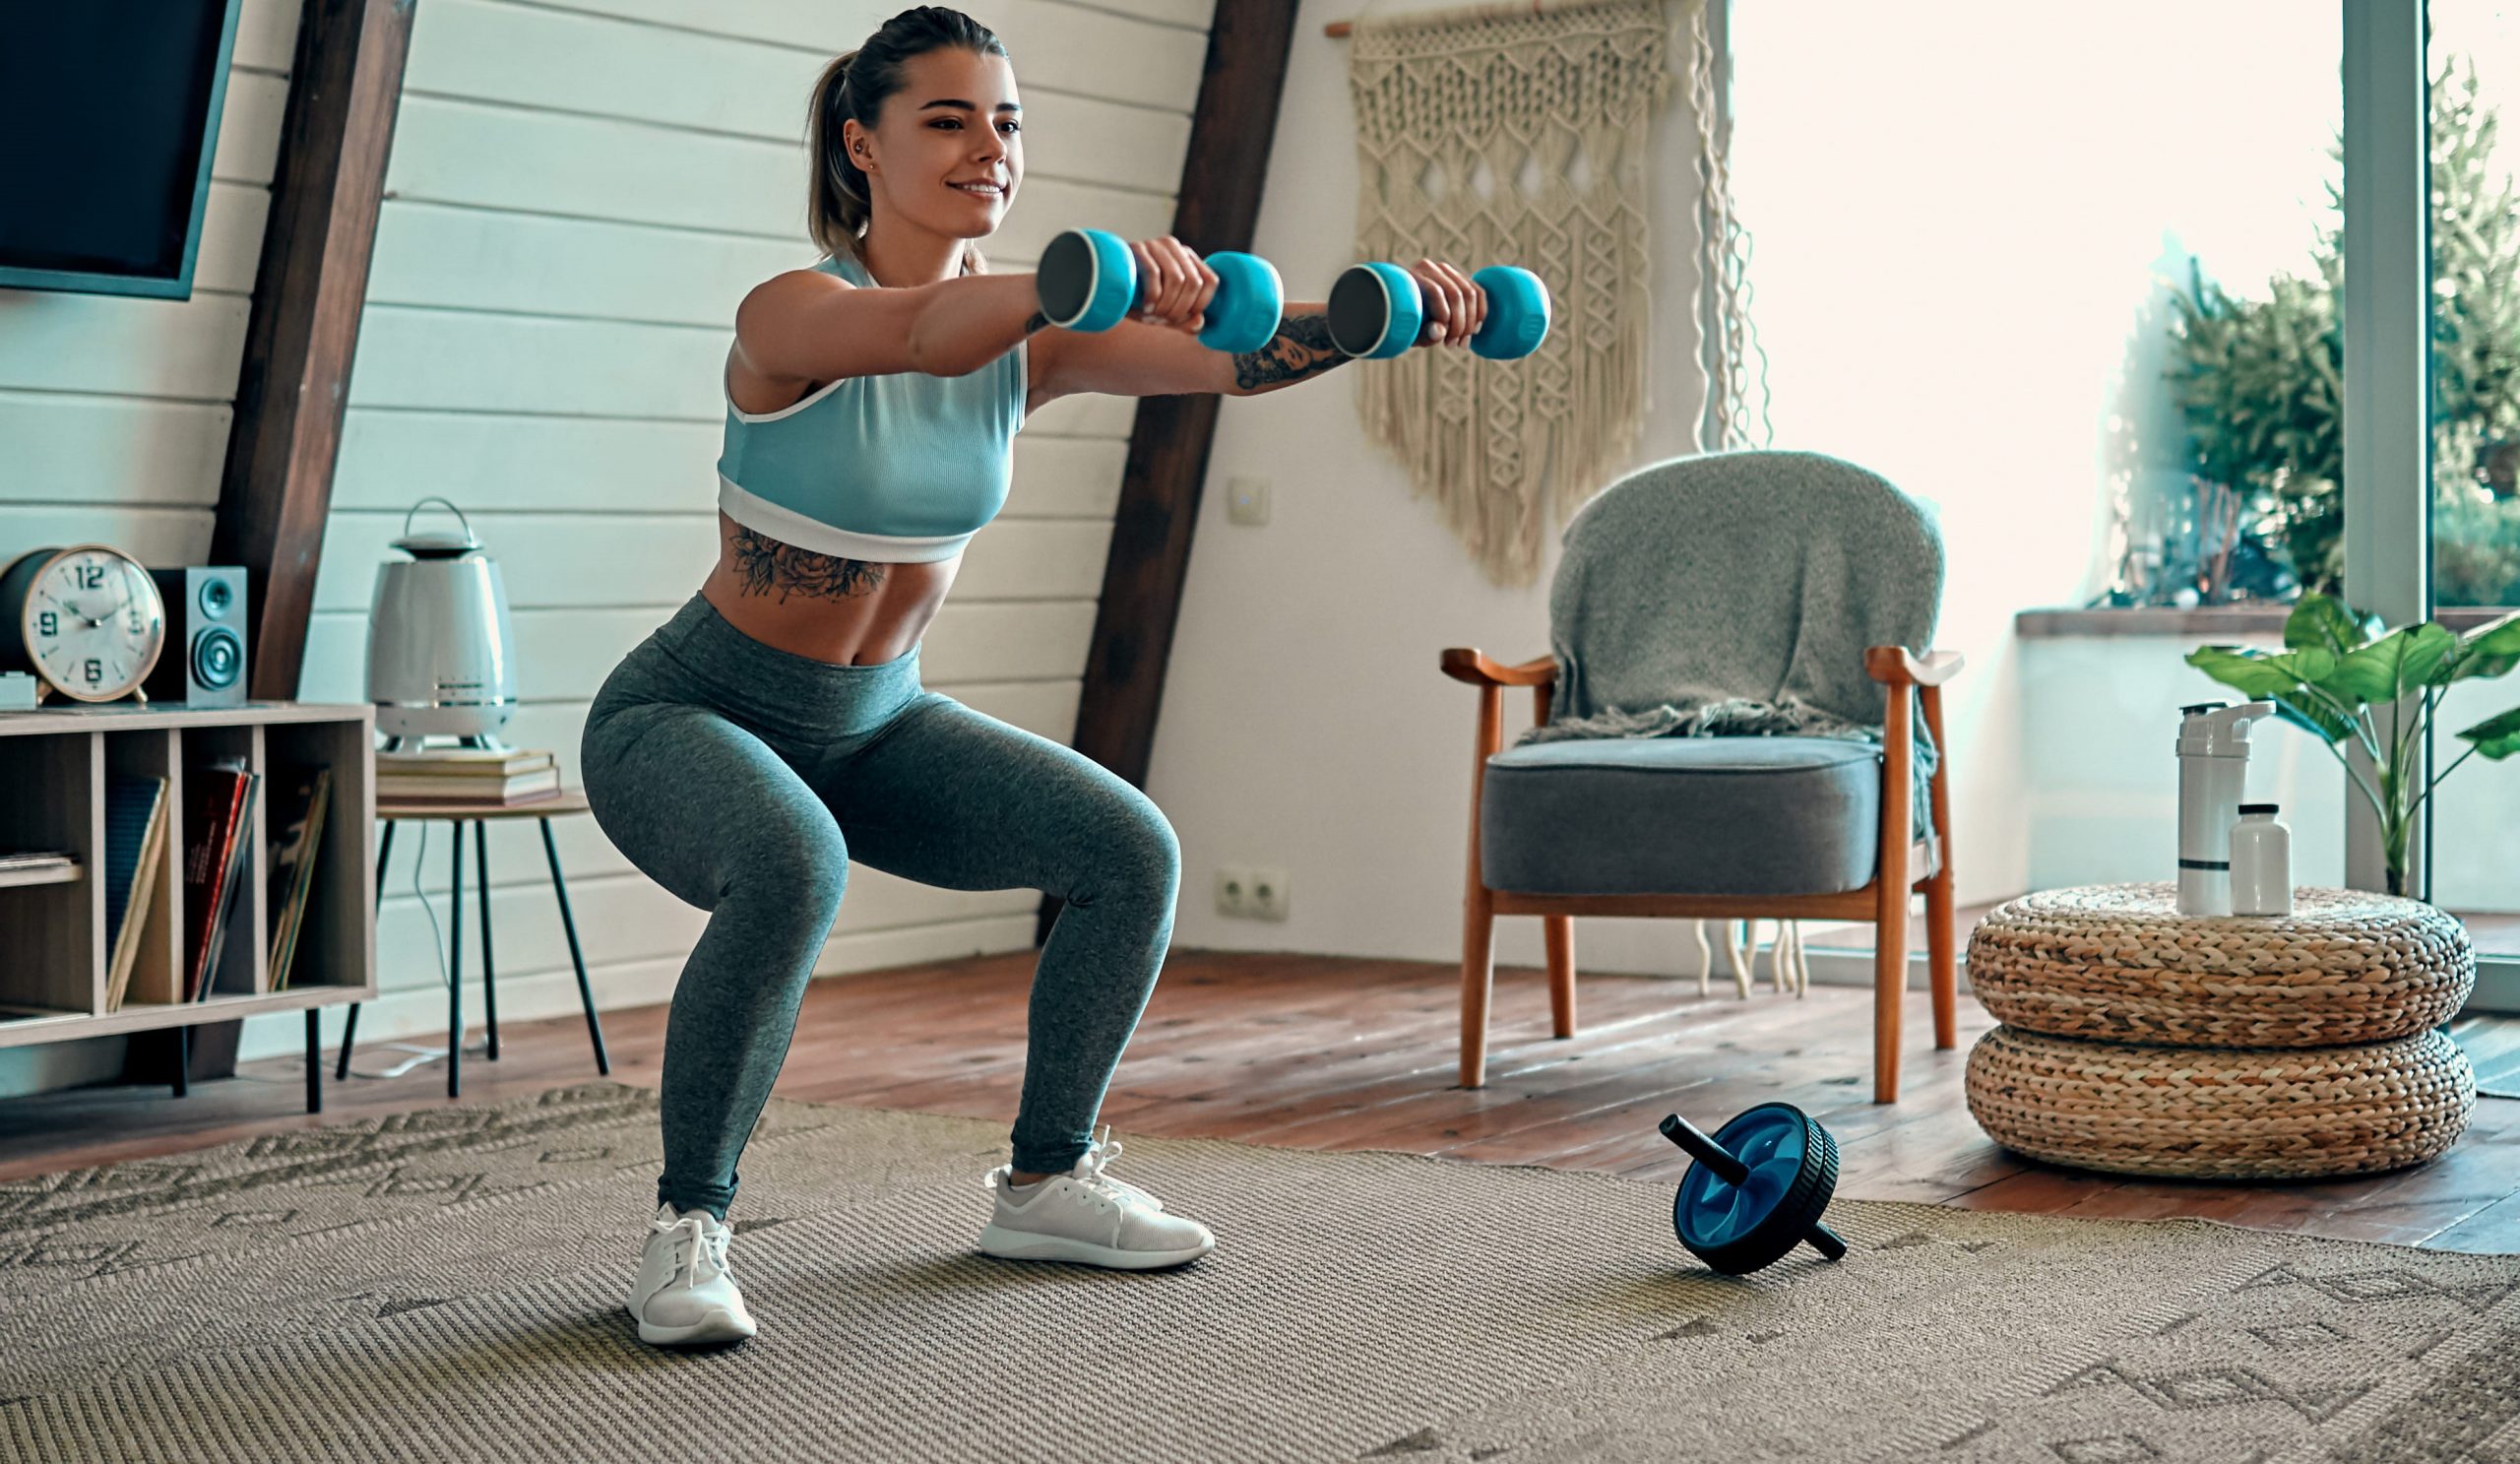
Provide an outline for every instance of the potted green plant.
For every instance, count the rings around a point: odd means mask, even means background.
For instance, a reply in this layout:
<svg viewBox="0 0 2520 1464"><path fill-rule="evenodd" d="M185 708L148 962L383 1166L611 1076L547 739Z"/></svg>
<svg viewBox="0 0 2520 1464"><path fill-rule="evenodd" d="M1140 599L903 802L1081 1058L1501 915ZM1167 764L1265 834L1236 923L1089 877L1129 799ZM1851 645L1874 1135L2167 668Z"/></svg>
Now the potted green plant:
<svg viewBox="0 0 2520 1464"><path fill-rule="evenodd" d="M2354 611L2333 597L2307 592L2287 618L2283 650L2211 644L2189 653L2186 663L2253 699L2272 701L2283 719L2316 735L2337 756L2377 814L2383 835L2388 892L2405 895L2409 832L2434 788L2474 754L2499 761L2520 751L2520 706L2456 733L2470 747L2428 782L2423 780L2423 750L2445 689L2461 681L2501 676L2520 664L2520 611L2460 636L2432 620L2382 632L2378 617ZM2369 775L2345 756L2344 743L2358 742L2369 758Z"/></svg>

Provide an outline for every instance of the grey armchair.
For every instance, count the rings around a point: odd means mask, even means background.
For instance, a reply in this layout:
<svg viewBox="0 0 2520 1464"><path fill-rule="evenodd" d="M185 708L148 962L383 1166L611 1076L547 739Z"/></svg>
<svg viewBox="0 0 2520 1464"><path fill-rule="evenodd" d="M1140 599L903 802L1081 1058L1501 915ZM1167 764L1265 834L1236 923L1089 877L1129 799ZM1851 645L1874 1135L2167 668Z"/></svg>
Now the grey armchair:
<svg viewBox="0 0 2520 1464"><path fill-rule="evenodd" d="M1551 656L1505 667L1467 647L1442 652L1442 671L1479 689L1464 926L1461 1085L1482 1087L1496 915L1542 917L1555 1037L1575 1036L1573 916L1865 920L1876 924L1874 1101L1897 1101L1910 895L1924 894L1936 1047L1956 1047L1956 987L1948 783L1940 689L1962 667L1956 654L1927 653L1944 576L1940 537L1919 506L1873 473L1814 453L1741 452L1653 464L1612 484L1575 515L1551 591ZM1525 685L1535 692L1535 730L1510 751L1503 747L1500 691Z"/></svg>

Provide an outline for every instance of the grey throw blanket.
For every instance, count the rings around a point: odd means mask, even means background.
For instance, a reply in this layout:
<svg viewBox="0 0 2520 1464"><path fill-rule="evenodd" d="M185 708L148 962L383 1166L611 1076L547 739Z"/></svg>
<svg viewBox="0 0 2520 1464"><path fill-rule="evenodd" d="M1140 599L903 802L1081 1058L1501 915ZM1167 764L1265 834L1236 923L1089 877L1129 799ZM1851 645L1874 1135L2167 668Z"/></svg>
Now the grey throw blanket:
<svg viewBox="0 0 2520 1464"><path fill-rule="evenodd" d="M1796 735L1881 742L1886 693L1863 668L1867 647L1894 644L1922 652L1929 646L1944 578L1940 537L1921 507L1875 474L1814 452L1748 451L1673 460L1637 470L1588 502L1569 523L1551 593L1551 648L1559 672L1549 723L1523 733L1516 745L1582 737L1691 735ZM1919 703L1913 723L1917 837L1931 837L1925 784L1938 759Z"/></svg>

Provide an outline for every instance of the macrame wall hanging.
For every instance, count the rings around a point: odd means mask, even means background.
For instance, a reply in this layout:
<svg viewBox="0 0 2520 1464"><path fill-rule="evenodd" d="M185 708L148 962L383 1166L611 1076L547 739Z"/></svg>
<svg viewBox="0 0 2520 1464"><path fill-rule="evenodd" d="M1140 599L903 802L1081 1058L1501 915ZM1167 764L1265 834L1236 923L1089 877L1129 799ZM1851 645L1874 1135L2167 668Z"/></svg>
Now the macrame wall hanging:
<svg viewBox="0 0 2520 1464"><path fill-rule="evenodd" d="M1435 496L1456 533L1495 584L1528 585L1537 577L1544 534L1628 465L1649 402L1648 361L1654 334L1648 191L1657 171L1649 150L1651 115L1672 87L1669 0L1605 0L1548 7L1492 6L1355 21L1349 77L1356 115L1361 182L1355 257L1410 265L1426 256L1474 270L1488 263L1516 263L1537 273L1552 294L1551 336L1525 360L1490 363L1464 350L1413 351L1358 375L1360 412L1368 434L1393 449L1410 469L1414 496ZM1691 13L1684 68L1702 118L1713 115L1712 60L1701 0L1675 0ZM1697 180L1722 187L1713 128L1702 125Z"/></svg>

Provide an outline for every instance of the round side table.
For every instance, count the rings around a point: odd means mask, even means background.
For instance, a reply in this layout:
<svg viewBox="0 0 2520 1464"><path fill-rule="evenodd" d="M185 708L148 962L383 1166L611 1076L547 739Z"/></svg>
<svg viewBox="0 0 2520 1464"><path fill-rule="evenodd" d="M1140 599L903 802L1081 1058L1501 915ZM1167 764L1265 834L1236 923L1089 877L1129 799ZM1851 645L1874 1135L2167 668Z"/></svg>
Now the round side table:
<svg viewBox="0 0 2520 1464"><path fill-rule="evenodd" d="M2293 916L2194 918L2178 913L2174 885L2160 882L2069 888L2033 894L1997 907L1972 933L1968 958L1973 990L2001 1024L1980 1039L1966 1068L1967 1103L1985 1133L2008 1148L2048 1162L2123 1174L2203 1178L2300 1178L2380 1172L2437 1158L2464 1132L2474 1110L2474 1080L2466 1054L2435 1029L2457 1011L2475 987L2475 953L2464 926L2442 910L2414 900L2350 890L2298 889Z"/></svg>
<svg viewBox="0 0 2520 1464"><path fill-rule="evenodd" d="M464 831L467 822L473 828L489 1060L499 1057L487 860L487 823L499 820L534 819L539 823L551 883L579 987L598 1074L609 1075L608 1059L550 825L553 817L589 813L588 801L581 790L565 790L556 796L518 804L416 802L378 797L373 815L384 824L378 847L376 900L381 907L397 822L412 820L445 820L455 825L451 860L452 929L450 939L448 1096L461 1096ZM349 1008L337 1065L337 1079L346 1080L359 1007L355 1002Z"/></svg>

